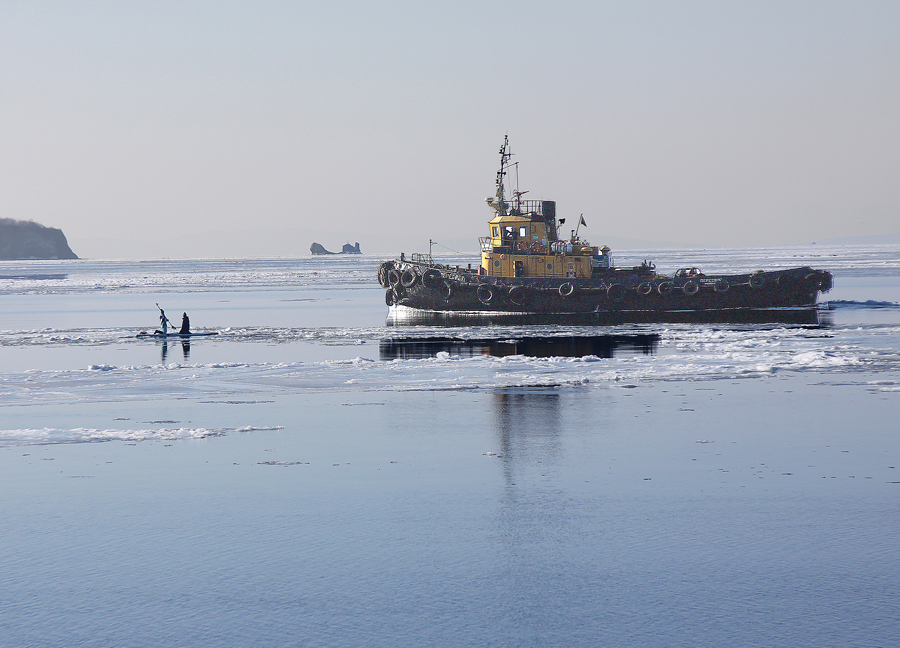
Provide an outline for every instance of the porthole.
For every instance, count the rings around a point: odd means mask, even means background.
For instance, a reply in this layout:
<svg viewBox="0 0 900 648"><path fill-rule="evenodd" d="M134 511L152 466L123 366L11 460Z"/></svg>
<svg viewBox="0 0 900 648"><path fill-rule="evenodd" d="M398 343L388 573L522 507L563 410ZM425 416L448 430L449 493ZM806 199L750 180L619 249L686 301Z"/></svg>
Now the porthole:
<svg viewBox="0 0 900 648"><path fill-rule="evenodd" d="M547 263L549 264L547 264L547 269L550 270L554 269L553 268L552 264Z"/></svg>
<svg viewBox="0 0 900 648"><path fill-rule="evenodd" d="M494 266L497 267L499 267L500 263L499 259L494 261Z"/></svg>

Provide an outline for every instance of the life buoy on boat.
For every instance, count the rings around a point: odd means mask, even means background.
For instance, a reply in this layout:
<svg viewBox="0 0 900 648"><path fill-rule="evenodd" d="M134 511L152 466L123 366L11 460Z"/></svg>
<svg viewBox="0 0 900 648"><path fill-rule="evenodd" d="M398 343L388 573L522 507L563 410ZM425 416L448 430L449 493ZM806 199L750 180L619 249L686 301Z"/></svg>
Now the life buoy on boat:
<svg viewBox="0 0 900 648"><path fill-rule="evenodd" d="M625 297L626 293L624 287L620 284L612 284L607 287L606 293L608 298L612 301L616 302L620 301Z"/></svg>
<svg viewBox="0 0 900 648"><path fill-rule="evenodd" d="M441 273L433 268L426 271L422 276L422 282L425 287L432 288L439 288L441 281Z"/></svg>
<svg viewBox="0 0 900 648"><path fill-rule="evenodd" d="M759 288L766 284L766 277L764 272L760 271L759 272L752 274L749 279L749 285L753 288Z"/></svg>
<svg viewBox="0 0 900 648"><path fill-rule="evenodd" d="M489 304L492 300L494 296L493 288L489 285L485 284L482 284L477 287L476 294L477 298L484 304Z"/></svg>
<svg viewBox="0 0 900 648"><path fill-rule="evenodd" d="M439 284L438 289L441 298L446 301L449 301L453 295L454 291L454 284L448 280L444 280Z"/></svg>
<svg viewBox="0 0 900 648"><path fill-rule="evenodd" d="M652 292L653 288L652 284L649 282L644 282L640 284L636 287L637 293L643 296L649 295Z"/></svg>
<svg viewBox="0 0 900 648"><path fill-rule="evenodd" d="M691 279L683 284L682 289L685 295L692 296L696 294L699 290L699 285L697 281Z"/></svg>
<svg viewBox="0 0 900 648"><path fill-rule="evenodd" d="M519 306L523 306L526 303L527 297L525 289L523 286L512 286L509 291L509 298L512 303Z"/></svg>
<svg viewBox="0 0 900 648"><path fill-rule="evenodd" d="M413 268L406 268L401 275L400 284L405 288L409 288L415 285L419 278L418 272Z"/></svg>
<svg viewBox="0 0 900 648"><path fill-rule="evenodd" d="M572 296L575 290L574 284L570 282L565 282L559 286L558 293L563 297L568 297Z"/></svg>
<svg viewBox="0 0 900 648"><path fill-rule="evenodd" d="M724 293L728 291L730 287L730 284L727 279L721 278L715 282L714 286L714 290L720 293Z"/></svg>
<svg viewBox="0 0 900 648"><path fill-rule="evenodd" d="M392 268L387 274L387 279L390 286L393 287L400 285L401 276L400 272L396 269Z"/></svg>
<svg viewBox="0 0 900 648"><path fill-rule="evenodd" d="M657 291L661 296L665 296L669 295L673 292L674 288L674 283L670 281L662 281L657 287Z"/></svg>

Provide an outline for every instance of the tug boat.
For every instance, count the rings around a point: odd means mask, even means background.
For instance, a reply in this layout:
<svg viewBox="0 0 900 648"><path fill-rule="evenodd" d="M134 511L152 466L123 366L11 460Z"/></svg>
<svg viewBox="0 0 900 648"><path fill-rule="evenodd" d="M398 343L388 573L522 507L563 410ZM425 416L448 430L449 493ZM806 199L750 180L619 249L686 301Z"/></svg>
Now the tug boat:
<svg viewBox="0 0 900 648"><path fill-rule="evenodd" d="M577 235L584 222L583 215L567 240L558 234L566 219L557 219L555 201L521 199L526 192L515 189L507 194L506 183L511 157L507 136L500 150L500 168L496 176L496 194L485 200L494 213L489 223L489 236L480 238L481 265L464 268L434 263L431 254L414 254L380 264L377 280L386 289L385 301L390 310L387 323L456 323L467 318L481 322L501 322L506 315L515 320L541 323L663 321L725 321L814 323L818 294L830 290L834 281L830 272L806 267L738 274L708 275L695 267L681 268L670 274L659 273L651 261L632 267L616 267L608 246L594 246Z"/></svg>

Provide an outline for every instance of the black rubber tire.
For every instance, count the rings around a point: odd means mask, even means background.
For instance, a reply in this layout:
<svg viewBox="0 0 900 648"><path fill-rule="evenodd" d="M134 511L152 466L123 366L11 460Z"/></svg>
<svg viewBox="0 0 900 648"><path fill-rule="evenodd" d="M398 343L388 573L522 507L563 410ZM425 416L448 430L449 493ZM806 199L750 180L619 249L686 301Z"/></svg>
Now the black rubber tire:
<svg viewBox="0 0 900 648"><path fill-rule="evenodd" d="M767 279L765 273L759 272L750 276L749 281L749 285L753 288L760 288L764 286Z"/></svg>
<svg viewBox="0 0 900 648"><path fill-rule="evenodd" d="M616 302L621 301L626 296L626 292L624 287L620 284L612 284L607 287L606 292L607 296L611 301Z"/></svg>
<svg viewBox="0 0 900 648"><path fill-rule="evenodd" d="M522 286L512 286L509 291L509 298L512 303L518 306L524 306L527 301L527 296L526 289Z"/></svg>
<svg viewBox="0 0 900 648"><path fill-rule="evenodd" d="M422 280L423 285L428 288L440 288L442 276L438 270L430 269L423 273Z"/></svg>
<svg viewBox="0 0 900 648"><path fill-rule="evenodd" d="M490 303L493 299L494 295L494 291L492 286L486 284L482 284L478 286L476 291L476 295L480 302L486 305Z"/></svg>
<svg viewBox="0 0 900 648"><path fill-rule="evenodd" d="M406 268L401 275L400 281L401 285L405 288L411 288L418 282L419 278L418 272L413 268Z"/></svg>
<svg viewBox="0 0 900 648"><path fill-rule="evenodd" d="M441 298L449 302L451 299L455 291L455 284L449 280L445 280L441 282L438 288Z"/></svg>
<svg viewBox="0 0 900 648"><path fill-rule="evenodd" d="M386 262L379 265L378 276L378 280L380 285L385 288L389 287L389 283L387 277L389 269L390 262Z"/></svg>

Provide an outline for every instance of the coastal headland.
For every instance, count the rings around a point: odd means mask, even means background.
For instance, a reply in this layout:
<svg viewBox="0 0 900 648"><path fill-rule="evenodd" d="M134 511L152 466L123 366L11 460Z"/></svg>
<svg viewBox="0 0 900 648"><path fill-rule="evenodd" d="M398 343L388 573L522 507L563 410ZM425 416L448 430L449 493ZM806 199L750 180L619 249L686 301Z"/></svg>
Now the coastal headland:
<svg viewBox="0 0 900 648"><path fill-rule="evenodd" d="M55 259L78 259L77 255L72 251L63 232L57 228L48 227L32 221L24 221L5 218L0 218L0 260Z"/></svg>

